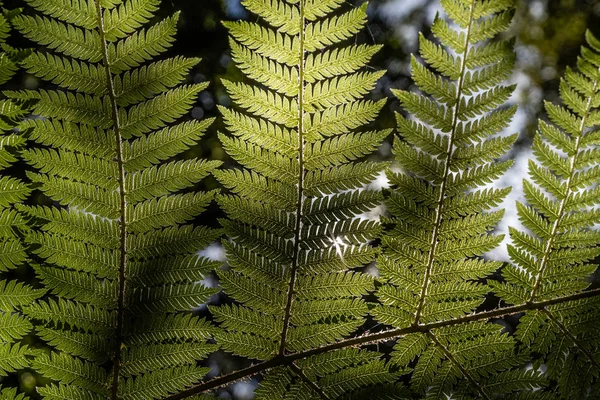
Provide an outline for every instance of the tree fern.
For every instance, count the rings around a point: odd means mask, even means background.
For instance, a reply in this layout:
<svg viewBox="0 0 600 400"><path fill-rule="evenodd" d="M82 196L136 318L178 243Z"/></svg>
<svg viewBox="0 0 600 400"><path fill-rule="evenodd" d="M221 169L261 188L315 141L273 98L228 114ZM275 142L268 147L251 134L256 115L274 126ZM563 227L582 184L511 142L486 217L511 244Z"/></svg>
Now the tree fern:
<svg viewBox="0 0 600 400"><path fill-rule="evenodd" d="M600 220L600 192L598 185L600 160L598 127L600 123L598 108L600 104L600 42L589 31L586 36L588 46L583 48L577 63L578 71L568 69L560 84L560 91L564 106L546 103L546 109L550 122L540 120L538 133L533 144L535 159L529 162L529 179L523 181L526 204L517 203L519 218L529 232L521 232L513 229L511 233L512 243L508 248L512 263L503 269L502 275L506 282L493 284L495 293L509 304L527 304L580 293L590 285L590 276L598 267L592 262L600 253L600 235L596 226ZM538 363L544 363L553 382L552 387L563 398L592 398L599 393L598 375L600 371L600 342L597 337L600 319L598 298L592 298L558 304L523 314L515 334L522 344L522 352L537 355Z"/></svg>
<svg viewBox="0 0 600 400"><path fill-rule="evenodd" d="M223 290L239 303L212 308L215 318L225 329L217 333L216 339L226 351L256 360L274 359L334 342L350 334L362 324L368 309L361 297L373 288L374 278L351 270L372 260L375 253L368 243L379 234L379 223L359 216L380 202L380 194L363 188L385 165L359 159L375 150L389 131L354 131L373 119L384 103L361 100L383 73L362 71L377 46L347 44L345 40L356 34L365 25L366 5L347 11L338 10L340 1L317 2L302 0L295 2L248 0L243 4L266 24L245 21L224 23L230 32L233 60L254 83L223 81L229 95L241 111L222 108L223 119L232 136L220 135L224 148L244 168L216 171L216 176L233 194L219 196L219 202L230 218L221 222L230 240L224 243L230 269L218 272ZM309 398L319 397L336 398L360 388L391 379L382 361L374 361L364 366L339 364L332 372L339 370L338 378L328 377L327 383L317 378L321 373L302 363L275 370L267 376L257 398L281 398L279 393L290 391ZM372 373L373 379L343 383L346 377L367 372Z"/></svg>
<svg viewBox="0 0 600 400"><path fill-rule="evenodd" d="M229 134L220 134L221 143L239 167L215 171L217 163L180 156L204 134L211 121L181 120L206 84L179 85L199 59L162 56L174 40L177 15L151 25L159 0L26 0L36 11L25 17L6 12L0 22L0 38L4 41L11 18L22 34L45 48L22 61L27 71L58 89L8 92L2 104L0 147L0 251L3 278L0 282L0 376L29 365L52 381L37 390L46 399L216 399L213 389L262 373L255 399L566 399L594 399L599 394L598 289L589 289L598 255L598 150L600 41L589 34L576 71L568 70L560 88L565 107L546 104L550 122L542 122L524 189L528 205L516 205L526 231L511 229L510 264L487 260L483 254L499 245L503 236L492 233L503 213L495 210L510 190L489 187L511 164L503 160L516 136L502 136L516 109L505 105L514 88L502 84L513 69L512 42L495 37L507 29L513 12L510 0L442 0L448 19L436 16L432 29L434 41L420 36L420 58L412 57L412 75L419 92L393 91L411 117L397 115L399 136L393 145L399 168L391 170L381 250L371 245L382 229L368 212L383 201L381 193L367 184L388 165L367 160L390 131L373 131L368 127L384 104L363 99L382 74L364 69L379 47L350 42L366 23L366 5L352 9L339 0L243 0L245 7L258 16L255 22L228 22L232 58L245 77L242 81L223 81L234 106L220 108ZM217 271L227 300L211 308L211 322L189 312L218 290L203 285L205 275L219 265L197 254L222 232L191 224L215 195L189 190L211 171L230 192L216 197L229 218L222 220L228 265ZM202 381L208 370L201 361L219 347L252 362L245 368ZM18 153L30 165L28 177L53 205L23 206L30 189L8 175ZM13 279L11 270L29 261L45 289L33 289ZM21 54L3 44L0 81L9 79ZM19 342L33 327L50 348L34 351ZM2 389L0 399L24 399L15 389ZM25 115L24 103L34 103L34 117L16 126ZM381 251L374 276L362 271Z"/></svg>
<svg viewBox="0 0 600 400"><path fill-rule="evenodd" d="M18 342L32 330L33 326L20 312L22 306L28 305L42 295L44 291L30 286L16 280L9 274L27 262L26 246L22 238L29 228L26 217L17 211L16 205L27 198L31 190L23 181L11 175L10 167L17 161L18 154L25 142L22 132L18 132L15 128L28 112L24 104L5 99L0 101L0 274L0 346L0 378L29 365L29 357L35 354L34 350ZM20 52L7 45L6 41L11 31L10 20L17 15L19 11L8 11L3 9L0 15L0 45L3 49L0 53L0 85L4 85L16 72L18 62L25 52ZM11 389L5 389L0 392L1 398L25 398Z"/></svg>
<svg viewBox="0 0 600 400"><path fill-rule="evenodd" d="M23 62L28 72L57 85L61 89L11 92L12 99L36 99L34 113L42 117L25 122L23 128L34 128L30 138L37 143L22 153L27 162L38 171L28 176L44 193L61 206L21 207L24 212L41 222L41 228L26 235L40 261L33 268L53 296L26 307L26 314L36 322L38 335L54 347L49 353L36 356L32 364L37 371L56 382L38 390L46 399L153 399L177 392L199 380L209 370L196 364L216 348L206 341L212 329L206 321L191 316L190 310L205 302L214 291L202 283L203 278L216 264L195 254L220 235L218 231L190 225L190 220L202 212L215 194L184 191L210 173L219 163L201 160L170 160L197 142L212 121L186 121L167 127L185 114L206 84L178 85L198 60L179 57L153 61L173 43L178 15L174 15L143 29L158 7L158 0L111 0L50 2L33 0L29 2L41 15L16 17L15 24L23 35L52 51L35 53Z"/></svg>
<svg viewBox="0 0 600 400"><path fill-rule="evenodd" d="M510 161L498 161L511 147L517 135L499 136L499 131L508 125L515 109L503 107L515 87L500 85L512 71L513 59L509 41L489 41L498 33L506 30L511 21L512 5L510 1L448 1L441 2L454 24L437 16L431 29L440 44L420 36L420 56L429 66L412 57L412 75L422 94L400 91L395 92L403 107L414 115L414 120L397 115L398 130L402 138L395 141L394 150L402 172L389 174L389 179L395 187L387 203L392 216L387 222L392 226L382 240L386 252L378 264L384 283L376 292L381 303L372 314L381 322L400 328L451 320L474 311L483 301L489 289L477 281L498 269L500 263L481 259L482 254L493 249L502 241L502 235L489 234L502 217L502 211L492 211L509 192L505 189L488 189L483 186L494 181L511 166ZM411 389L427 398L436 399L451 395L487 398L525 388L538 378L534 373L527 381L524 375L509 369L524 360L513 357L514 340L501 333L501 326L479 322L461 326L430 329L398 339L391 359L402 368L412 365Z"/></svg>

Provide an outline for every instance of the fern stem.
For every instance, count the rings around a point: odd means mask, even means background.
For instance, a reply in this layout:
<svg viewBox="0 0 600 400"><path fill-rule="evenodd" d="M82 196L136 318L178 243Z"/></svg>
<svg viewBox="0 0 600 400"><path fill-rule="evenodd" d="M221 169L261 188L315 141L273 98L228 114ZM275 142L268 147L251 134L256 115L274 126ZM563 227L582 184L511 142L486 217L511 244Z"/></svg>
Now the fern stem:
<svg viewBox="0 0 600 400"><path fill-rule="evenodd" d="M490 400L490 397L486 393L481 386L478 385L476 381L466 369L456 360L454 356L447 347L443 345L431 331L427 331L426 335L432 340L437 347L441 349L450 362L459 369L462 374L469 382L479 393L483 399Z"/></svg>
<svg viewBox="0 0 600 400"><path fill-rule="evenodd" d="M103 53L103 62L107 79L107 86L112 112L113 127L115 135L116 147L116 159L119 174L118 178L120 205L120 251L119 274L119 288L117 306L117 319L116 334L115 355L113 369L111 396L112 400L118 400L118 390L121 361L121 346L123 339L124 311L125 286L127 262L127 237L126 212L127 204L125 184L125 174L122 138L120 131L120 124L112 73L110 69L108 46L104 29L104 20L100 0L95 0L97 14L100 39Z"/></svg>
<svg viewBox="0 0 600 400"><path fill-rule="evenodd" d="M195 395L201 393L221 387L253 375L285 364L283 357L276 357L270 360L252 365L252 366L239 370L229 374L220 376L207 381L171 396L165 398L165 400L181 400Z"/></svg>
<svg viewBox="0 0 600 400"><path fill-rule="evenodd" d="M434 265L436 253L439 241L438 236L442 223L443 207L453 153L455 136L458 123L458 117L460 109L460 103L467 66L466 61L471 33L475 0L471 0L469 23L466 34L465 45L463 56L461 60L461 70L457 86L456 101L453 110L453 119L447 147L447 152L444 167L443 179L441 183L435 212L436 214L435 224L432 232L427 262L421 291L413 325L418 325L421 318L430 281L431 271Z"/></svg>
<svg viewBox="0 0 600 400"><path fill-rule="evenodd" d="M294 234L294 250L290 274L286 305L285 307L279 354L281 356L285 355L285 350L287 337L291 315L291 311L295 290L295 283L297 277L300 247L303 214L302 214L304 198L304 143L303 132L304 126L303 122L304 112L304 96L305 40L305 35L304 28L305 24L304 5L304 0L300 0L299 5L300 20L299 45L300 59L299 63L298 100L298 152L299 173L298 186L298 193Z"/></svg>
<svg viewBox="0 0 600 400"><path fill-rule="evenodd" d="M175 395L166 398L165 400L179 400L226 385L249 376L280 366L289 365L295 361L334 350L364 345L398 338L411 333L426 333L433 329L452 326L515 314L532 310L540 310L552 305L599 296L600 288L543 301L531 303L526 303L468 315L457 318L420 325L412 325L408 327L369 334L341 341L328 345L297 353L276 357L241 370L209 380Z"/></svg>
<svg viewBox="0 0 600 400"><path fill-rule="evenodd" d="M580 350L589 360L596 369L600 371L600 364L595 358L593 354L569 331L567 327L546 308L543 308L541 311L548 316L548 318L554 322L564 333Z"/></svg>
<svg viewBox="0 0 600 400"><path fill-rule="evenodd" d="M330 400L330 397L314 382L307 377L300 367L298 367L295 363L291 363L290 368L306 383L319 395L321 399L326 400Z"/></svg>
<svg viewBox="0 0 600 400"><path fill-rule="evenodd" d="M541 285L544 274L547 268L548 261L553 249L560 225L565 215L566 206L571 194L571 188L576 171L575 167L579 154L581 139L584 134L586 120L588 119L591 109L592 99L591 95L586 102L586 111L581 120L579 128L580 133L575 140L575 152L570 161L570 174L567 182L566 193L560 204L557 219L554 221L550 236L546 244L544 254L540 262L540 267L533 287L531 291L530 297L528 302L533 302ZM598 88L598 81L594 81L592 92L596 92Z"/></svg>

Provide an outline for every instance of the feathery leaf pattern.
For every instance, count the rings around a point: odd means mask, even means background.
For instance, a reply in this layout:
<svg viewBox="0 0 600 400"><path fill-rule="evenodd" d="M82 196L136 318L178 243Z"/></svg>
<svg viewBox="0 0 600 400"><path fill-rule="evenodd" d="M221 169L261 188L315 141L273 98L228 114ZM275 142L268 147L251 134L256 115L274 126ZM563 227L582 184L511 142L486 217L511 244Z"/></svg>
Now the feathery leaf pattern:
<svg viewBox="0 0 600 400"><path fill-rule="evenodd" d="M216 161L172 159L199 141L211 121L177 121L186 114L205 84L179 85L198 60L179 57L153 61L173 43L178 15L145 28L159 6L159 0L104 0L47 2L32 0L27 2L41 15L16 17L15 24L22 34L52 51L33 54L22 63L29 73L59 86L60 90L10 92L13 99L35 99L34 113L42 117L22 123L24 129L34 129L31 138L40 145L22 151L26 161L37 170L28 176L44 194L61 205L57 207L20 207L22 212L43 223L27 236L41 262L34 267L41 282L51 291L51 297L25 307L29 317L36 321L38 334L58 351L37 356L31 364L40 373L56 382L39 390L46 399L159 399L180 391L200 380L209 369L196 365L217 347L207 342L212 328L203 320L191 317L190 311L204 302L216 291L202 283L205 275L218 265L195 254L219 236L219 231L190 225L190 221L207 207L215 193L181 192L197 183L219 165Z"/></svg>
<svg viewBox="0 0 600 400"><path fill-rule="evenodd" d="M52 381L37 390L44 399L75 400L217 399L215 389L261 373L254 395L259 400L300 399L593 399L600 393L599 290L594 286L600 242L598 202L600 41L589 32L575 71L568 69L559 87L564 106L545 104L549 121L540 121L524 189L525 201L515 205L525 230L511 229L510 264L491 260L486 254L504 239L493 231L504 213L499 207L511 189L491 185L511 167L506 157L517 135L503 135L517 108L506 104L515 87L504 84L513 69L513 41L503 39L514 15L512 0L441 0L448 18L437 15L431 28L434 40L420 35L420 52L410 60L416 91L392 90L409 116L397 115L398 136L393 147L399 169L368 160L391 131L369 128L385 101L364 100L383 73L364 68L381 46L360 44L352 39L365 27L367 5L348 7L343 0L241 0L256 19L223 23L229 31L232 58L245 79L223 82L234 106L220 108L227 131L218 138L238 166L217 171L218 162L181 157L206 132L213 120L182 119L207 84L180 84L200 59L162 56L174 41L178 14L154 23L160 0L26 0L38 13L3 12L0 21L0 41L6 40L11 20L23 35L47 49L33 54L1 44L0 83L12 77L18 59L29 73L48 82L47 90L15 90L0 102L0 271L6 279L0 281L0 376L28 366ZM17 158L28 163L28 180L55 203L51 206L22 205L31 188L9 175ZM220 349L251 361L247 367L223 375L204 367L208 356ZM222 234L228 264L216 271L222 288L207 287L205 276L220 265L197 252ZM190 223L216 197L226 214L220 231ZM221 289L228 298L202 319L189 312ZM223 195L189 190L211 172L228 191ZM35 289L9 276L28 262L44 289ZM51 350L34 350L22 338L34 328ZM392 187L382 193L368 185L385 168ZM388 215L378 222L371 211L385 200ZM14 389L0 389L0 399L25 399ZM30 105L36 115L23 121Z"/></svg>
<svg viewBox="0 0 600 400"><path fill-rule="evenodd" d="M490 234L503 215L502 211L491 211L507 194L508 190L483 188L506 172L512 162L498 160L509 151L517 135L498 136L499 131L509 124L514 108L507 112L502 108L515 87L500 85L512 72L513 56L508 41L499 41L489 45L489 40L508 27L513 12L510 0L446 0L441 3L453 23L436 16L431 30L439 43L420 36L420 55L425 65L412 56L412 77L422 93L394 91L402 106L416 118L396 115L400 137L395 141L394 151L402 172L389 172L389 178L394 187L387 203L392 217L385 221L392 226L383 238L384 254L380 259L379 269L385 283L376 291L381 304L371 312L379 321L400 328L450 320L474 311L484 300L490 288L476 281L499 269L500 263L482 259L483 253L493 249L501 242L503 236ZM518 357L513 357L514 339L502 333L500 325L477 323L433 329L399 338L392 354L392 361L402 368L411 366L410 387L416 393L428 399L439 399L448 396L490 398L527 388L511 381L526 373L510 369L524 362ZM496 51L493 57L482 57L477 54L487 52L491 45ZM505 385L499 391L494 385L501 378ZM529 380L542 380L534 373Z"/></svg>
<svg viewBox="0 0 600 400"><path fill-rule="evenodd" d="M600 41L587 31L587 46L582 47L576 70L568 69L560 84L560 92L563 105L545 103L549 122L540 119L538 133L533 142L534 159L529 162L529 178L523 181L526 204L517 203L518 216L528 232L521 232L513 229L511 233L512 243L508 248L512 263L502 269L503 283L495 282L493 287L496 294L507 303L527 303L580 293L590 285L589 277L599 268L593 260L600 255L600 233L595 227L600 221L600 193L597 182L600 177L600 161L598 128L600 121L597 117L600 104ZM586 398L590 392L597 393L597 382L600 369L600 341L597 337L600 319L598 298L591 298L554 305L541 310L529 311L522 316L515 335L522 344L522 351L536 354L538 361L546 364L549 377L557 383L551 388L562 398Z"/></svg>
<svg viewBox="0 0 600 400"><path fill-rule="evenodd" d="M376 149L389 132L353 131L373 119L383 104L363 99L383 73L361 71L378 46L348 44L345 40L357 33L366 23L366 5L343 12L336 0L327 8L313 1L247 0L242 3L261 18L262 22L225 22L230 34L234 61L254 83L223 82L240 112L222 108L224 120L231 135L219 135L224 147L243 169L216 171L215 176L234 193L219 196L219 202L230 218L222 222L229 239L224 245L231 269L218 272L223 290L241 304L211 308L224 330L215 337L225 350L251 359L266 360L332 343L350 334L362 324L369 308L361 297L373 288L374 278L352 270L372 260L375 252L367 243L376 238L380 230L378 222L359 217L380 202L382 195L364 188L386 165L361 160ZM391 378L376 354L372 364L347 368L339 365L339 376L330 375L327 382L318 381L308 362L270 372L256 398L281 398L278 393L288 390L310 396L336 397ZM342 385L341 380L368 371L379 375L360 383ZM282 389L274 392L269 389L273 383Z"/></svg>

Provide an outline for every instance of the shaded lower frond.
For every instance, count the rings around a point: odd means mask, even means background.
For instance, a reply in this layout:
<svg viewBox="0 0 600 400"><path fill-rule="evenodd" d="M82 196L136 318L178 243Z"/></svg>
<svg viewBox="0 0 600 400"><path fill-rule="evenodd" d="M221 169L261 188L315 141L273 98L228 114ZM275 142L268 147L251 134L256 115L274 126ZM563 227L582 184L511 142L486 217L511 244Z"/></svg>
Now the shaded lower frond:
<svg viewBox="0 0 600 400"><path fill-rule="evenodd" d="M390 398L401 399L409 398L410 394L402 385L392 383L401 374L390 372L378 352L355 349L345 349L326 353L300 360L289 367L278 367L269 372L256 392L256 398L262 400L287 398L294 399L341 399L364 398L381 400Z"/></svg>
<svg viewBox="0 0 600 400"><path fill-rule="evenodd" d="M32 356L37 355L37 350L30 347L31 341L23 339L32 332L33 324L21 313L23 307L29 305L45 294L46 290L33 287L23 282L17 281L18 277L24 277L28 271L26 266L29 260L28 247L23 238L30 229L32 223L27 217L19 212L19 205L28 198L32 190L26 182L12 176L22 165L12 170L8 169L21 161L20 155L26 142L24 131L16 128L28 114L27 103L5 99L0 100L0 377L6 377L19 370L29 367ZM15 18L19 18L20 10L7 10L3 8L0 17L0 84L4 84L11 80L17 71L17 66L23 55L29 55L29 51L18 51L9 46L6 42L12 30L11 23ZM0 398L23 400L27 397L16 390L0 388Z"/></svg>

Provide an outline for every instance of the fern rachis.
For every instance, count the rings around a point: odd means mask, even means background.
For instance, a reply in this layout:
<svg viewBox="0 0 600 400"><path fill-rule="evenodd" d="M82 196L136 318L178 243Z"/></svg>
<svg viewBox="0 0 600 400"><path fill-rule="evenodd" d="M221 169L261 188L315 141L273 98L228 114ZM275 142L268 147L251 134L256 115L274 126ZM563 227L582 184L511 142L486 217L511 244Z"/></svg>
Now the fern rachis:
<svg viewBox="0 0 600 400"><path fill-rule="evenodd" d="M502 212L489 210L500 202L508 191L500 189L485 190L480 187L496 179L510 167L510 161L496 161L508 152L516 136L492 137L502 128L508 125L512 112L504 113L497 108L508 100L514 88L496 85L508 77L512 69L511 51L506 42L488 43L497 33L507 29L512 11L510 1L443 1L443 7L458 26L452 26L438 16L431 29L441 45L420 36L421 56L431 69L412 58L413 77L423 94L399 91L395 93L403 106L417 118L397 117L400 132L405 138L395 141L395 153L404 170L388 177L398 187L390 196L391 228L383 240L385 251L379 265L382 276L387 282L377 290L381 305L372 311L378 320L399 328L431 324L439 321L456 319L475 310L483 301L490 288L476 281L499 269L500 263L481 259L483 253L496 247L503 238L489 233L502 217ZM513 355L514 339L501 333L498 325L475 322L464 325L442 326L398 339L391 360L411 372L411 390L427 398L440 398L453 394L487 398L525 389L519 382L522 378L534 383L539 377L535 374L526 377L525 371L512 370L524 361ZM484 358L481 347L482 343L490 343ZM496 388L497 380L504 382L506 387ZM504 360L498 364L490 363L488 359ZM461 206L469 203L470 209Z"/></svg>
<svg viewBox="0 0 600 400"><path fill-rule="evenodd" d="M330 352L333 360L343 355L346 348L392 340L396 342L389 369L409 375L414 396L424 392L427 398L438 399L454 394L484 398L512 396L519 398L551 398L544 375L535 364L533 370L527 367L530 356L519 335L510 336L488 320L526 313L546 313L548 309L564 304L585 313L578 321L589 324L594 315L593 306L581 307L598 294L599 290L570 292L485 311L474 311L495 283L488 278L489 286L474 282L488 276L501 267L502 263L479 259L482 254L499 243L501 237L490 234L502 213L486 211L498 205L508 193L509 189L485 189L479 188L505 171L511 163L496 161L508 151L516 136L494 137L497 132L505 127L515 111L514 107L497 109L507 98L513 88L493 88L507 77L512 68L510 42L502 41L475 46L457 52L463 68L455 68L449 55L445 60L438 45L423 41L422 50L440 73L450 75L440 80L413 59L414 80L436 100L405 93L399 94L408 109L427 122L422 125L399 116L398 122L401 133L413 147L398 145L398 158L410 173L389 176L398 187L387 200L394 217L392 227L384 238L386 256L379 260L379 269L386 281L377 290L381 304L371 312L396 328L340 340L314 348L273 357L231 374L207 382L191 390L189 394L209 390L222 384L263 371L270 370L257 393L267 398L280 398L303 391L319 398L335 398L342 394L327 387L327 376L332 371L312 373L312 369ZM465 28L474 25L472 39L475 43L506 28L510 20L510 4L506 2L468 2L444 2L445 9ZM260 137L256 127L262 127L269 145L286 154L293 154L292 134L284 129L266 128L263 122L256 122L251 132L239 136L254 138ZM382 394L398 398L411 395L390 380L361 395L372 398ZM465 46L442 19L437 18L433 30L443 43L458 46ZM241 273L253 274L250 263L242 267L239 252L230 251L228 258ZM293 195L277 190L276 204L293 206ZM286 220L281 216L264 225L288 237L280 224ZM428 280L411 273L418 263L423 264ZM596 237L591 233L581 238L582 243L597 244ZM420 257L410 247L417 248L421 241L428 257ZM248 172L247 176L266 190L266 182ZM247 185L239 192L260 197ZM428 160L425 152L440 160L439 166ZM366 352L352 355L358 360L372 355ZM233 322L222 317L223 327L230 328ZM438 127L443 134L434 135L430 126ZM413 290L413 298L403 295L401 291ZM240 116L228 111L224 114L240 120ZM444 103L454 112L445 114ZM356 385L368 387L368 383L359 381ZM479 69L476 73L465 72L472 68ZM462 83L452 85L452 77ZM462 113L464 118L448 118ZM277 257L281 252L272 252L269 256ZM404 239L392 245L396 237ZM235 218L240 214L231 212L230 216ZM427 213L429 206L436 212ZM234 186L228 178L226 185ZM592 268L581 270L588 274ZM573 336L570 340L581 341Z"/></svg>

